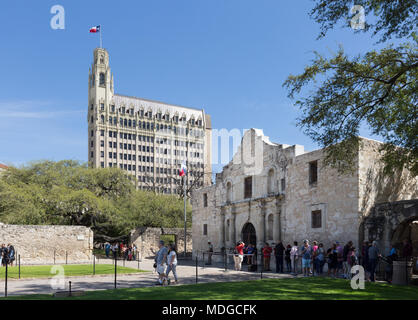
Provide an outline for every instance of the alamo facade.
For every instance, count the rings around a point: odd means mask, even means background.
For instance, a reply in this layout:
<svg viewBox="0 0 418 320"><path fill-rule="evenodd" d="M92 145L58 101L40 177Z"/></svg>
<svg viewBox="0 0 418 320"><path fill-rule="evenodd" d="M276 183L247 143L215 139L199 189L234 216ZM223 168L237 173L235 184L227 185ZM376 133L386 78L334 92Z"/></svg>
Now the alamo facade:
<svg viewBox="0 0 418 320"><path fill-rule="evenodd" d="M276 243L281 239L284 245L291 244L295 241L301 242L305 239L320 241L327 249L335 240L345 243L351 240L358 249L363 239L377 240L383 250L393 241L394 227L387 223L387 230L371 231L376 226L366 221L371 212L385 212L374 208L381 203L394 202L406 207L409 215L405 217L397 216L399 224L418 220L417 204L418 190L418 180L407 171L388 177L383 176L379 150L381 142L362 138L353 173L342 175L335 169L323 165L324 149L306 152L301 145L285 145L271 142L258 128L246 131L233 158L216 177L215 184L194 191L192 198L192 226L193 256L200 255L208 249L208 241L212 242L215 252L232 249L238 240L255 245L260 250L265 242ZM214 255L213 259L221 261L222 257ZM379 221L389 219L382 216Z"/></svg>

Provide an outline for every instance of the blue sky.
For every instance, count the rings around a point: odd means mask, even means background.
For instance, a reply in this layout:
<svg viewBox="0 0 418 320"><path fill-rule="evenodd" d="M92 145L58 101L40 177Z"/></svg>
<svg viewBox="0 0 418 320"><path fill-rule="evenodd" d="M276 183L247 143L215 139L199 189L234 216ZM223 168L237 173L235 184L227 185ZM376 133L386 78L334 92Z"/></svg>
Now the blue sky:
<svg viewBox="0 0 418 320"><path fill-rule="evenodd" d="M316 40L320 27L307 15L314 3L309 0L288 1L270 0L151 0L98 1L60 0L21 1L16 0L0 3L0 34L1 38L0 63L0 163L18 165L40 159L60 160L67 159L87 160L87 81L94 48L99 45L99 35L88 33L91 26L102 25L103 46L109 51L111 67L115 78L115 92L203 109L211 115L213 128L240 129L255 127L263 129L273 142L304 145L307 150L319 148L294 125L298 114L282 85L288 75L300 73L313 57L313 50L329 55L342 44L347 52L357 54L370 50L377 39L372 39L369 34L355 33L350 29L337 28L329 33L325 39ZM65 8L65 30L53 30L50 25L52 6L58 4ZM370 136L365 129L362 136Z"/></svg>

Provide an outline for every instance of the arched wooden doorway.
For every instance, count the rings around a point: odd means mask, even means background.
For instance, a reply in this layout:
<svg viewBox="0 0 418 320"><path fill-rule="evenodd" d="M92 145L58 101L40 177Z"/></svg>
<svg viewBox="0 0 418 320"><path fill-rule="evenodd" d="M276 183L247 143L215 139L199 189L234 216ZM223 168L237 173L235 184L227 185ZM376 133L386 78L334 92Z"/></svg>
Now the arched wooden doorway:
<svg viewBox="0 0 418 320"><path fill-rule="evenodd" d="M255 246L256 246L257 242L256 241L256 231L252 223L247 223L243 226L242 233L242 241L246 244L251 244Z"/></svg>
<svg viewBox="0 0 418 320"><path fill-rule="evenodd" d="M413 256L418 256L418 216L412 217L401 222L392 233L391 242L397 249L401 250L403 246L403 241L406 240L410 242L413 248Z"/></svg>

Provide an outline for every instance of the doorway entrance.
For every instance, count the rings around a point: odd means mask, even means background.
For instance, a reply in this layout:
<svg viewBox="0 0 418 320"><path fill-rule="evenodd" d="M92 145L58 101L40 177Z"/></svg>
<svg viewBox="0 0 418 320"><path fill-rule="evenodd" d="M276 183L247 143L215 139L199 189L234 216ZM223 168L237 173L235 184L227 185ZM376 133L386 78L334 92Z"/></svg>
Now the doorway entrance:
<svg viewBox="0 0 418 320"><path fill-rule="evenodd" d="M247 223L243 226L242 233L242 240L247 246L247 244L251 244L254 246L256 246L256 231L252 223Z"/></svg>

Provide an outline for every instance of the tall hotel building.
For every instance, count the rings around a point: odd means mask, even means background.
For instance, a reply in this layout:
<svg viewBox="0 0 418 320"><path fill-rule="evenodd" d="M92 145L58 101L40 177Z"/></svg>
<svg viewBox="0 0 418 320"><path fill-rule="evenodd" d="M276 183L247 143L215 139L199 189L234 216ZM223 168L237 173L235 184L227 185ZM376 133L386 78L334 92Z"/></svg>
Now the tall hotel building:
<svg viewBox="0 0 418 320"><path fill-rule="evenodd" d="M122 169L137 179L137 188L156 191L161 193L172 194L176 193L181 183L178 173L182 163L186 163L188 170L187 179L189 186L200 187L211 183L211 118L201 109L196 109L140 98L114 94L114 79L110 69L108 52L102 48L95 48L94 53L94 61L89 72L88 93L88 157L90 166L98 168L115 167Z"/></svg>

